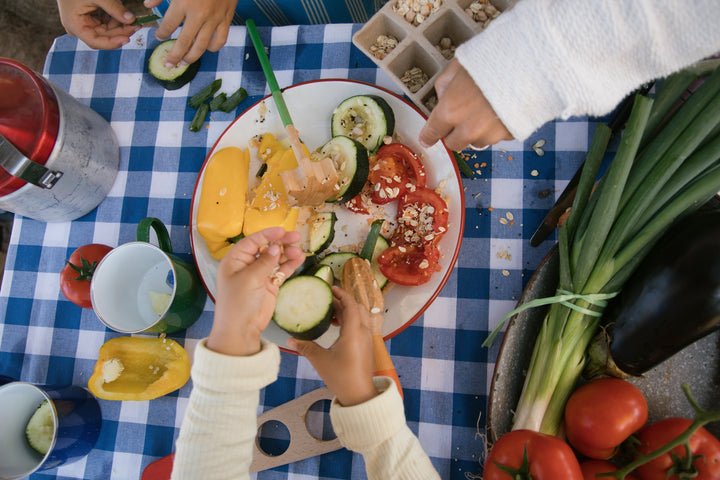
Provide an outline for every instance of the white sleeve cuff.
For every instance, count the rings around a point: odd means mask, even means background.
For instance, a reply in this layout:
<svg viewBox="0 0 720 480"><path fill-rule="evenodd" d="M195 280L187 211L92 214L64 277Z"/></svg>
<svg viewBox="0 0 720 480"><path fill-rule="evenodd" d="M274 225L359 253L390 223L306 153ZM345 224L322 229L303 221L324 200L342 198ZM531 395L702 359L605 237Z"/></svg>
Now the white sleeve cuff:
<svg viewBox="0 0 720 480"><path fill-rule="evenodd" d="M206 343L208 339L202 339L196 346L191 373L194 384L218 392L250 391L259 390L274 382L277 378L280 362L279 348L273 343L261 340L261 351L251 356L231 356L218 353L207 348Z"/></svg>
<svg viewBox="0 0 720 480"><path fill-rule="evenodd" d="M361 453L365 452L392 437L406 425L403 402L393 381L388 377L374 377L374 383L380 393L375 397L361 404L345 407L333 400L330 411L330 416L335 433L346 448Z"/></svg>

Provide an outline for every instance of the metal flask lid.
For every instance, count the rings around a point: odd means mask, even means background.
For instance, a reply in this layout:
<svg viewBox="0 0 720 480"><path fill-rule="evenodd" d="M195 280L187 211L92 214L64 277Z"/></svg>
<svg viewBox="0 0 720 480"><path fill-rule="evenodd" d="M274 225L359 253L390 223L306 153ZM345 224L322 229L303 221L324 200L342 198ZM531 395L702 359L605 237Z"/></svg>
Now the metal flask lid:
<svg viewBox="0 0 720 480"><path fill-rule="evenodd" d="M52 188L63 172L53 171L45 166L55 146L59 132L60 114L56 96L49 84L39 75L27 67L11 59L0 58L0 127L0 192L0 196L8 195L29 183L45 189Z"/></svg>

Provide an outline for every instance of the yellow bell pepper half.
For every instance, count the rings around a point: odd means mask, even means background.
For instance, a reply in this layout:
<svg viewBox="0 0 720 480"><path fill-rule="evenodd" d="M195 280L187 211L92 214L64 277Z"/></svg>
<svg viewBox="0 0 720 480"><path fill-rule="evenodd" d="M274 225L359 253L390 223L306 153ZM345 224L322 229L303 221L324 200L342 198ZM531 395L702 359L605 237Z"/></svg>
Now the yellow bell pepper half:
<svg viewBox="0 0 720 480"><path fill-rule="evenodd" d="M267 144L273 146L263 149L266 137L271 136L270 134L265 134L259 148L260 153L272 152L271 156L266 160L267 169L258 186L254 190L255 196L246 211L243 229L243 234L246 236L270 227L281 226L287 231L291 231L295 229L299 213L299 209L289 205L283 182L280 173L296 168L298 164L292 149L284 147L275 141L273 145L269 139ZM310 152L305 148L307 156ZM271 150L274 146L277 150Z"/></svg>
<svg viewBox="0 0 720 480"><path fill-rule="evenodd" d="M163 338L117 337L106 342L99 350L99 356L88 384L88 388L96 397L107 400L136 401L151 400L167 394L180 388L189 380L191 364L188 355L181 345L171 339Z"/></svg>
<svg viewBox="0 0 720 480"><path fill-rule="evenodd" d="M250 157L247 149L243 151L236 147L226 147L215 153L208 162L205 168L200 199L198 208L197 223L198 232L205 241L210 252L215 258L221 258L231 245L228 239L235 237L242 233L246 206L246 195L248 190Z"/></svg>

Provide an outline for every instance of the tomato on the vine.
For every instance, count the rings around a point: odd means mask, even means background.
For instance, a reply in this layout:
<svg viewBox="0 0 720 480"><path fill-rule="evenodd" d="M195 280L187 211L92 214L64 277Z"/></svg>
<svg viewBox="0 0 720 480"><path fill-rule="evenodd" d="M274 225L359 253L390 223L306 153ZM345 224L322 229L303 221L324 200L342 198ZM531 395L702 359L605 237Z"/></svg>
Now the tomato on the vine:
<svg viewBox="0 0 720 480"><path fill-rule="evenodd" d="M600 460L592 459L580 463L580 467L583 475L583 480L612 480L613 477L602 476L601 478L596 474L614 472L618 470L618 467L612 463L606 460ZM631 474L626 475L623 480L637 480L637 478Z"/></svg>
<svg viewBox="0 0 720 480"><path fill-rule="evenodd" d="M95 268L100 261L108 252L112 250L112 247L102 244L87 244L76 249L71 255L65 266L60 273L60 287L62 292L68 300L83 308L92 308L90 297L90 289L91 279Z"/></svg>
<svg viewBox="0 0 720 480"><path fill-rule="evenodd" d="M720 441L704 428L700 427L689 439L690 458L685 445L679 445L668 452L638 467L636 471L642 480L680 480L684 479L705 480L715 480L720 479ZM653 451L665 445L683 433L692 423L690 419L672 417L661 420L643 429L639 434L639 444L636 448L640 454L645 454Z"/></svg>
<svg viewBox="0 0 720 480"><path fill-rule="evenodd" d="M522 479L545 480L583 480L580 466L572 450L567 443L557 437L528 430L514 430L503 435L493 446L485 462L483 476L483 480L507 480Z"/></svg>
<svg viewBox="0 0 720 480"><path fill-rule="evenodd" d="M629 382L617 378L609 377L594 380L580 387L571 394L566 405L564 415L566 432L569 443L579 452L588 457L596 459L607 459L613 456L621 444L631 435L646 424L648 416L648 408L647 403L641 391Z"/></svg>
<svg viewBox="0 0 720 480"><path fill-rule="evenodd" d="M368 176L368 182L371 187L371 201L378 205L388 204L414 188L424 188L426 184L426 175L424 166L416 154L406 145L399 143L390 143L382 146L375 156L375 160L371 166Z"/></svg>

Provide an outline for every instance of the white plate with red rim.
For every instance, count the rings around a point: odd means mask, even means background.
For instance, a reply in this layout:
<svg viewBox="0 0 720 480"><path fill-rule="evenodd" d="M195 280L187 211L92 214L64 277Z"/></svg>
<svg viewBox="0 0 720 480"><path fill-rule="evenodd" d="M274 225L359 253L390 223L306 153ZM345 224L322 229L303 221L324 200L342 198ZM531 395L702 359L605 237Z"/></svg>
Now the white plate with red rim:
<svg viewBox="0 0 720 480"><path fill-rule="evenodd" d="M450 151L440 142L427 149L421 147L417 140L426 118L415 106L392 92L370 84L349 80L319 80L294 85L283 90L283 96L304 144L312 151L331 139L330 121L333 110L341 101L354 95L366 94L380 96L388 102L395 115L395 139L407 145L421 157L426 169L428 188L441 187L441 193L448 203L449 215L448 231L438 243L442 256L440 260L441 271L435 273L427 284L412 287L393 285L384 293L386 308L382 333L386 340L396 335L415 321L436 298L448 280L460 250L464 221L464 201L461 177ZM205 166L214 153L225 147L235 146L245 150L253 138L266 133L272 133L279 138L284 137L284 128L271 97L265 97L242 114L224 131L208 154L199 174L193 195L190 218L192 250L200 276L209 294L214 301L216 289L216 277L219 261L211 256L204 241L197 231L197 212ZM352 213L341 205L327 204L338 216L335 239L329 251L336 251L350 245L362 245L369 229L370 216ZM262 336L287 351L297 353L285 346L289 335L271 322ZM315 341L325 347L330 346L338 336L338 327L331 326L329 330ZM256 151L250 147L251 158L250 167L251 182L260 164ZM385 212L386 218L394 218L396 209L392 204Z"/></svg>

